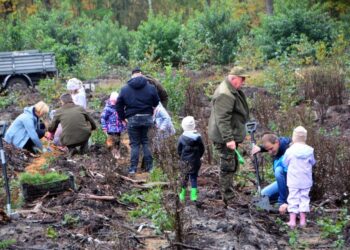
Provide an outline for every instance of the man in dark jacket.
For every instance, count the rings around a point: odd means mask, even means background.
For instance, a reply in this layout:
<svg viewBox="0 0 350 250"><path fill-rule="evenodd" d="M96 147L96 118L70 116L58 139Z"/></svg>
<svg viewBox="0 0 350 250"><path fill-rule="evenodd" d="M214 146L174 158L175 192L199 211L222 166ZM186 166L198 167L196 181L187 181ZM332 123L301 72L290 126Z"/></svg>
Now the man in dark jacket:
<svg viewBox="0 0 350 250"><path fill-rule="evenodd" d="M156 88L160 101L162 104L164 108L167 108L168 100L168 96L167 92L160 82L156 79L150 76L146 75L144 75L139 67L136 67L132 72L132 77L140 76L144 76L147 80L149 84L153 85Z"/></svg>
<svg viewBox="0 0 350 250"><path fill-rule="evenodd" d="M233 177L238 168L238 160L235 151L239 143L243 142L246 135L245 124L248 120L249 116L249 110L246 98L243 92L240 90L244 83L247 76L248 76L245 70L241 67L237 67L233 67L224 81L216 88L211 104L211 114L209 119L208 132L209 137L214 143L215 149L219 152L220 160L220 184L222 197L225 204L234 197L233 188Z"/></svg>
<svg viewBox="0 0 350 250"><path fill-rule="evenodd" d="M62 107L56 111L52 121L48 129L49 132L54 133L58 127L58 123L62 125L62 133L60 136L60 140L61 144L68 147L71 156L76 153L85 154L88 148L88 141L91 134L91 130L96 130L96 125L94 121L84 108L78 105L75 105L70 94L63 94L60 98L61 103ZM80 147L78 152L77 147Z"/></svg>
<svg viewBox="0 0 350 250"><path fill-rule="evenodd" d="M252 154L255 154L259 152L268 152L273 158L273 168L276 181L272 183L266 187L261 191L261 195L267 196L272 200L277 200L278 205L283 205L281 204L287 203L288 192L286 176L287 170L283 164L282 157L285 153L291 143L291 138L285 137L278 137L277 135L270 133L265 133L262 138L262 145L260 146L255 145L252 150Z"/></svg>
<svg viewBox="0 0 350 250"><path fill-rule="evenodd" d="M139 150L141 143L143 148L144 158L146 166L146 171L150 171L153 167L153 160L151 152L148 145L148 136L147 134L149 129L153 124L153 110L159 103L159 98L155 87L147 82L146 78L141 75L134 73L132 77L122 89L121 89L116 106L117 111L119 116L122 121L127 122L127 126L131 149L131 165L129 169L129 174L136 174L139 158Z"/></svg>

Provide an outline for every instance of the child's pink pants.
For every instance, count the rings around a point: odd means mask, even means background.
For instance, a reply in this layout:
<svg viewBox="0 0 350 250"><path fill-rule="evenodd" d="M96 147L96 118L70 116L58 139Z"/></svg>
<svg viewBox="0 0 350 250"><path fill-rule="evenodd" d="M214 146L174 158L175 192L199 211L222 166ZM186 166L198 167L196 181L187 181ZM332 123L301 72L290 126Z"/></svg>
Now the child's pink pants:
<svg viewBox="0 0 350 250"><path fill-rule="evenodd" d="M289 188L289 194L287 199L288 205L288 212L291 213L295 213L297 214L301 212L309 212L310 210L309 204L310 202L309 191L310 193L310 188L303 189Z"/></svg>

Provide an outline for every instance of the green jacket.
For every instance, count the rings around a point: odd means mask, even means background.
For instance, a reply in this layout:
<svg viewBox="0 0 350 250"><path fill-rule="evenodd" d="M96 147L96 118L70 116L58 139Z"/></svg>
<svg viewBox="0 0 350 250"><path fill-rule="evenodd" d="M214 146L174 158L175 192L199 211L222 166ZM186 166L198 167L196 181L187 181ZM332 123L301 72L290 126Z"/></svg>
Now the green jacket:
<svg viewBox="0 0 350 250"><path fill-rule="evenodd" d="M226 143L232 140L240 144L244 139L246 135L245 124L249 118L249 110L246 98L243 92L234 88L228 81L226 78L216 89L211 103L211 114L209 119L208 132L209 137L213 142L220 143Z"/></svg>
<svg viewBox="0 0 350 250"><path fill-rule="evenodd" d="M94 121L84 108L78 105L71 103L67 103L57 110L54 116L53 120L49 126L48 131L51 132L55 132L59 123L61 123L62 129L62 133L60 137L61 144L67 146L76 144L81 143L88 140L91 134L91 130L96 129L96 125Z"/></svg>

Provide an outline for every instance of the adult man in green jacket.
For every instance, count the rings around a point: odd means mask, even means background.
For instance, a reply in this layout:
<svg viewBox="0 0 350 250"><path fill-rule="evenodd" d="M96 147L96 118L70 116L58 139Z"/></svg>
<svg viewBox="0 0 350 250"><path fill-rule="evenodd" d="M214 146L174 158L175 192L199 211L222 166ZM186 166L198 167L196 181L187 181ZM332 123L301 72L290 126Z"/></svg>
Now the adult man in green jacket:
<svg viewBox="0 0 350 250"><path fill-rule="evenodd" d="M240 90L248 76L242 67L237 66L232 68L225 80L218 86L213 96L211 104L211 115L209 121L208 130L209 138L213 141L215 149L219 152L220 160L220 187L223 200L227 206L228 201L234 197L233 188L233 177L238 168L238 163L237 156L234 151L244 139L246 135L245 124L248 120L249 116L249 110L246 98L243 92Z"/></svg>
<svg viewBox="0 0 350 250"><path fill-rule="evenodd" d="M85 154L88 148L88 141L91 134L91 130L96 130L96 125L94 121L84 108L78 105L75 105L70 94L63 94L60 98L61 103L62 107L56 111L53 120L49 126L48 131L54 133L57 128L58 124L62 124L62 133L60 136L60 141L62 145L67 146L71 155L76 153ZM78 152L77 147L80 147Z"/></svg>

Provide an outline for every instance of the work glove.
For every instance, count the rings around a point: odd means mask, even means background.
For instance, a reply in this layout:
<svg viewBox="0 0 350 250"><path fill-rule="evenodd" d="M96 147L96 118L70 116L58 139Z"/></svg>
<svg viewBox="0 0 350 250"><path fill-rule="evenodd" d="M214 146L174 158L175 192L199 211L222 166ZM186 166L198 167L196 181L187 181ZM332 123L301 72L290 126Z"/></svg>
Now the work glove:
<svg viewBox="0 0 350 250"><path fill-rule="evenodd" d="M32 148L35 154L37 154L42 153L42 149L41 149L38 147L35 146Z"/></svg>
<svg viewBox="0 0 350 250"><path fill-rule="evenodd" d="M44 148L46 147L44 147L42 151L43 152L41 153L52 152L52 149L49 147Z"/></svg>

